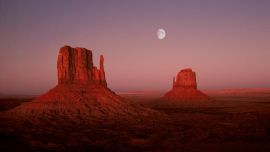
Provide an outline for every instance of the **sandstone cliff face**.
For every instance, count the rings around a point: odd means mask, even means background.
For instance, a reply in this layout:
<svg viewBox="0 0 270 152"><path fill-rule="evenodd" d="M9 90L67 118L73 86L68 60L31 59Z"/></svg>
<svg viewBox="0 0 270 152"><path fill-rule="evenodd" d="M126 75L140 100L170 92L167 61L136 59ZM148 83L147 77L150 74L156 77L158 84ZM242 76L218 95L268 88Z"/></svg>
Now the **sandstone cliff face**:
<svg viewBox="0 0 270 152"><path fill-rule="evenodd" d="M107 86L104 69L104 59L102 55L100 57L100 69L98 69L93 65L92 52L91 50L88 50L84 48L72 48L69 46L65 46L61 48L60 47L57 64L58 76L58 84L100 84L104 86Z"/></svg>
<svg viewBox="0 0 270 152"><path fill-rule="evenodd" d="M167 100L180 101L200 100L210 100L210 97L209 97L197 89L196 75L195 72L191 71L193 70L188 68L180 71L177 75L176 80L174 77L173 80L173 86L172 90L171 90L165 94L163 98Z"/></svg>

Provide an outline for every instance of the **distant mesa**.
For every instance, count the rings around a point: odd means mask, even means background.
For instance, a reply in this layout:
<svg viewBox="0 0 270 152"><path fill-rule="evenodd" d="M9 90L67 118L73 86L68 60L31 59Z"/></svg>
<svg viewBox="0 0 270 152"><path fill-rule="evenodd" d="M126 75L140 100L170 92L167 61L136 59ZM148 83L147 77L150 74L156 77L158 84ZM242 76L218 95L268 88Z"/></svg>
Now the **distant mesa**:
<svg viewBox="0 0 270 152"><path fill-rule="evenodd" d="M109 119L114 120L119 118L124 119L128 119L131 117L135 117L149 114L151 110L138 106L134 105L125 99L119 96L109 89L105 78L104 63L104 58L101 54L99 68L93 65L92 51L82 48L73 48L69 46L63 46L59 51L57 64L58 76L58 85L43 95L30 102L21 105L7 112L10 113L14 116L22 117L31 120L55 119L68 118L73 121L79 122L83 120L96 119L100 120Z"/></svg>
<svg viewBox="0 0 270 152"><path fill-rule="evenodd" d="M184 69L179 72L178 73L175 80L175 76L173 79L173 88L168 92L164 95L163 99L169 100L172 101L185 101L204 100L208 100L212 99L205 94L198 90L197 91L196 73L191 70L193 69L187 68L185 69Z"/></svg>
<svg viewBox="0 0 270 152"><path fill-rule="evenodd" d="M196 76L195 72L191 71L193 70L189 68L185 69L184 69L180 71L177 75L176 79L176 81L174 76L173 80L173 88L190 88L197 89Z"/></svg>

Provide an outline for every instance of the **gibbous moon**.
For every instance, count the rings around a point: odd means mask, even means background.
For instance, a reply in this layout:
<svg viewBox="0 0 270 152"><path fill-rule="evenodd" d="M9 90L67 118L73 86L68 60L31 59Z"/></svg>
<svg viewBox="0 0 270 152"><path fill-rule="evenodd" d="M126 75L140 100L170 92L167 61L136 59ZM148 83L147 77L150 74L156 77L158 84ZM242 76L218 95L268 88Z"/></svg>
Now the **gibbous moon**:
<svg viewBox="0 0 270 152"><path fill-rule="evenodd" d="M157 35L158 39L160 39L160 40L165 38L166 34L165 30L161 28L159 30L158 28Z"/></svg>

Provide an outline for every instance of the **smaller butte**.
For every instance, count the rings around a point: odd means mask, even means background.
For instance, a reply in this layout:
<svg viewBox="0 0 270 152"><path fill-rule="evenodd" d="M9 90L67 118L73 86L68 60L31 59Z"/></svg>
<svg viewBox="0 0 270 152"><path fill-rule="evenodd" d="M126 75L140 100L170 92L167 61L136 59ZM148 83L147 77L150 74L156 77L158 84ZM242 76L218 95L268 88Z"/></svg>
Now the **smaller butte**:
<svg viewBox="0 0 270 152"><path fill-rule="evenodd" d="M173 78L173 86L171 90L164 95L163 99L170 101L207 101L211 100L211 98L197 89L196 74L196 73L191 70L193 69L187 68L178 72L177 76Z"/></svg>

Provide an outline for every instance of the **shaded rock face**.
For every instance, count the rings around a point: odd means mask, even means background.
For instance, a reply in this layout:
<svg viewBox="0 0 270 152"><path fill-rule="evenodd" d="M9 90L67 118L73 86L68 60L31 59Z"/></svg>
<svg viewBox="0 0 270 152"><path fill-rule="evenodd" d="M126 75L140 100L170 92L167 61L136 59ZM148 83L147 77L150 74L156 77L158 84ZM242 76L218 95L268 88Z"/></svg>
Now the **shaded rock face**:
<svg viewBox="0 0 270 152"><path fill-rule="evenodd" d="M101 54L100 59L100 69L93 65L92 53L93 52L84 48L72 48L69 46L65 46L61 48L60 48L58 56L57 66L58 74L58 84L100 84L104 86L107 86L106 79L105 80L104 62L104 58Z"/></svg>
<svg viewBox="0 0 270 152"><path fill-rule="evenodd" d="M197 91L196 73L192 71L193 70L188 68L180 71L177 75L176 80L174 76L173 81L173 86L172 90L171 90L165 94L163 98L167 100L180 101L200 100L210 100L210 97L198 90Z"/></svg>

